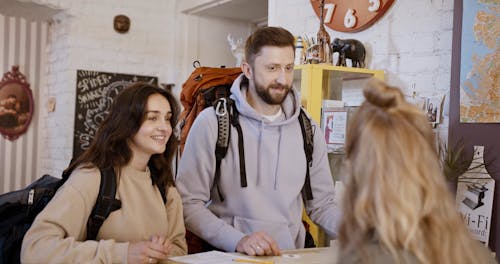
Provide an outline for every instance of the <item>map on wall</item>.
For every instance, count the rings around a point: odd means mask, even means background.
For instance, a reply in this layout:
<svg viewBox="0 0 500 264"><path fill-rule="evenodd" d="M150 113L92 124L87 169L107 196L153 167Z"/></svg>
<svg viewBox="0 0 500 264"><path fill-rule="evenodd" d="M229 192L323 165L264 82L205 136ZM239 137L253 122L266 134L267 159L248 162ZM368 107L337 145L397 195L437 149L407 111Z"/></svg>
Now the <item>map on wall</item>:
<svg viewBox="0 0 500 264"><path fill-rule="evenodd" d="M461 54L460 89L460 121L464 123L496 123L500 122L500 5L498 0L479 0L475 1L465 0L463 2L462 27Z"/></svg>
<svg viewBox="0 0 500 264"><path fill-rule="evenodd" d="M157 77L126 74L102 72L82 70L77 70L76 100L75 105L75 119L74 128L73 151L73 158L78 157L83 151L89 147L94 137L97 130L101 123L107 115L111 107L114 97L121 91L133 82L140 81L157 84L158 80Z"/></svg>

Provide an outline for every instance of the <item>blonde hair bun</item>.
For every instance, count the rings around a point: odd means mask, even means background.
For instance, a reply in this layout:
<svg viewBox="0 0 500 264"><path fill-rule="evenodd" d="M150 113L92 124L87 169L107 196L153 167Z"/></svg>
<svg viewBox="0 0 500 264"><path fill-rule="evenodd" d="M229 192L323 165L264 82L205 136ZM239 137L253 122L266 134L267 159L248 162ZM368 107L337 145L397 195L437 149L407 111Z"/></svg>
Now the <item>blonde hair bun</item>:
<svg viewBox="0 0 500 264"><path fill-rule="evenodd" d="M388 108L397 107L403 99L403 95L399 89L394 87L389 86L382 81L374 78L371 78L367 84L363 91L364 96L366 99L366 101L376 106L384 108Z"/></svg>

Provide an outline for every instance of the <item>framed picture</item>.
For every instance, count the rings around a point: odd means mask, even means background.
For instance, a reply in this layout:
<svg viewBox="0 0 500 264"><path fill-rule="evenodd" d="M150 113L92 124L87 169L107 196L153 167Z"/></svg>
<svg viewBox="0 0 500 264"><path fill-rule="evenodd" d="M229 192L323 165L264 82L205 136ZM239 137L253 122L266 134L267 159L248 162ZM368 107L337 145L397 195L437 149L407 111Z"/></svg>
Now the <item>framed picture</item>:
<svg viewBox="0 0 500 264"><path fill-rule="evenodd" d="M463 0L461 4L463 5L461 16L455 19L461 19L462 23L460 44L461 42L460 56L461 60L460 67L460 94L459 98L460 104L460 122L465 123L500 123L500 83L498 79L500 68L499 52L500 48L500 25L499 21L500 13L500 1L469 1Z"/></svg>
<svg viewBox="0 0 500 264"><path fill-rule="evenodd" d="M343 148L345 143L347 126L347 120L348 112L346 108L342 107L327 107L322 109L321 127L325 137L325 140L327 144L328 152L338 153L339 152L343 152Z"/></svg>
<svg viewBox="0 0 500 264"><path fill-rule="evenodd" d="M436 95L427 97L419 96L413 94L413 95L405 97L408 102L423 110L429 122L434 127L441 122L442 108L443 101L444 99L444 95Z"/></svg>
<svg viewBox="0 0 500 264"><path fill-rule="evenodd" d="M0 133L7 139L12 141L17 139L21 135L27 131L29 125L33 115L34 103L33 96L25 77L19 70L19 66L13 66L11 71L5 73L0 83Z"/></svg>
<svg viewBox="0 0 500 264"><path fill-rule="evenodd" d="M442 108L443 96L432 96L430 97L426 97L425 100L425 104L424 111L426 112L426 116L429 122L434 126L440 123L441 119Z"/></svg>

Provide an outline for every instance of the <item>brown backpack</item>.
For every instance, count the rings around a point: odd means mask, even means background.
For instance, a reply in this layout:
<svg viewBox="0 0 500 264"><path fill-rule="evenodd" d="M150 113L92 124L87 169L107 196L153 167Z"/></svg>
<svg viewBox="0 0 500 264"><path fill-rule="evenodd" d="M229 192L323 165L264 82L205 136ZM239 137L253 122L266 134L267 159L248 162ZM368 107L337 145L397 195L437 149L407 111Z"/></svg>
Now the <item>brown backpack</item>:
<svg viewBox="0 0 500 264"><path fill-rule="evenodd" d="M182 153L187 137L189 131L197 115L205 108L213 105L219 98L228 97L230 93L230 88L233 82L242 72L240 68L227 68L197 67L185 82L182 87L180 99L184 109L180 117L181 122L180 125L181 132L180 141L180 153Z"/></svg>
<svg viewBox="0 0 500 264"><path fill-rule="evenodd" d="M184 109L180 117L180 127L181 131L180 138L179 153L181 154L183 150L189 131L199 113L207 107L211 106L220 98L228 97L230 94L230 88L233 82L242 72L240 68L229 68L195 67L195 69L184 83L182 89L180 99ZM216 249L186 229L186 239L188 243L188 253L190 254L208 251ZM196 61L193 65L197 63Z"/></svg>

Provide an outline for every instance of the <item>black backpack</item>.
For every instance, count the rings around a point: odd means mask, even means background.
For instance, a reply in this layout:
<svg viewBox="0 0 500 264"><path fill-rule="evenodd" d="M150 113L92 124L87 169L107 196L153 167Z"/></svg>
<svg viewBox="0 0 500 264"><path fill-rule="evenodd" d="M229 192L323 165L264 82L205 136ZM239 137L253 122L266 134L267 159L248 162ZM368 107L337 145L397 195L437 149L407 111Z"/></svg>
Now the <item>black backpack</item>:
<svg viewBox="0 0 500 264"><path fill-rule="evenodd" d="M224 197L219 188L221 162L227 153L229 144L230 137L231 125L235 127L238 133L238 143L240 174L240 186L243 188L247 187L246 169L244 159L243 133L239 121L239 114L237 109L233 100L226 95L229 94L229 86L217 86L209 90L205 95L206 99L211 98L205 101L215 100L214 106L218 122L218 134L215 151L216 159L216 167L212 189L217 188L218 195L221 201L224 201ZM304 202L313 199L312 191L310 183L310 174L309 170L312 165L313 143L313 133L311 121L305 112L302 107L298 118L301 128L307 164L306 177L301 191ZM189 254L215 250L219 250L186 229L186 238L188 242L188 248ZM316 247L314 240L309 231L307 223L304 223L306 230L305 248L309 248ZM218 97L217 94L225 94L226 97ZM216 90L223 90L218 92Z"/></svg>
<svg viewBox="0 0 500 264"><path fill-rule="evenodd" d="M234 101L228 97L223 97L217 99L213 106L214 107L218 122L218 137L216 143L215 156L216 154L216 167L212 189L216 188L221 201L224 201L224 197L222 194L218 185L220 180L220 163L227 153L230 137L230 125L234 126L238 133L238 143L240 174L240 185L242 188L247 187L247 183L245 163L243 139L243 133L239 121L239 114ZM310 166L312 166L312 158L314 142L313 141L313 134L311 121L301 106L298 121L300 123L307 165L305 181L301 191L304 202L307 200L312 200L313 196L310 181ZM224 87L214 87L214 89L224 89Z"/></svg>
<svg viewBox="0 0 500 264"><path fill-rule="evenodd" d="M20 263L20 253L23 239L25 234L30 227L36 216L42 211L52 198L56 192L70 176L71 172L70 171L63 173L62 179L47 175L43 176L23 189L7 193L0 195L0 215L2 216L0 220L0 264ZM96 202L87 223L87 240L95 240L99 230L103 223L110 213L121 208L121 201L115 198L117 185L115 172L112 168L100 169L102 176L98 196ZM159 188L164 202L166 204L166 192L165 188Z"/></svg>
<svg viewBox="0 0 500 264"><path fill-rule="evenodd" d="M235 127L238 133L238 143L240 174L240 186L243 188L247 187L246 169L244 160L244 151L242 131L239 121L239 113L233 100L227 96L230 94L230 85L220 85L206 90L203 94L205 102L211 102L215 110L218 122L218 134L215 151L216 159L216 167L212 189L216 188L221 201L224 201L224 197L219 188L220 174L220 167L222 159L226 156L228 149L230 137L231 125ZM304 202L313 199L312 191L310 183L310 174L309 170L312 165L313 144L313 131L311 121L302 107L298 118L301 128L307 164L306 176L304 184L301 191ZM204 252L214 250L219 250L186 229L186 237L188 244L188 250L189 254ZM313 238L309 232L308 224L304 222L306 229L305 247L308 248L316 247Z"/></svg>

